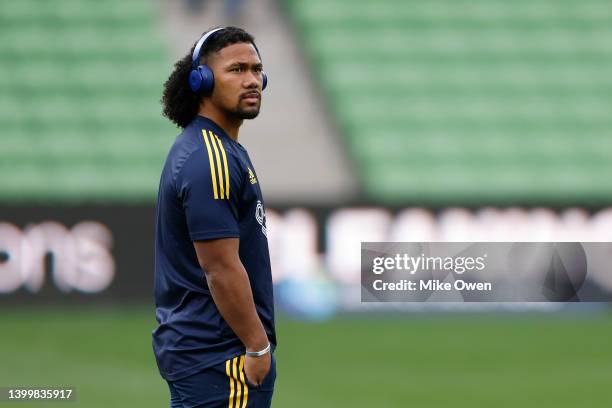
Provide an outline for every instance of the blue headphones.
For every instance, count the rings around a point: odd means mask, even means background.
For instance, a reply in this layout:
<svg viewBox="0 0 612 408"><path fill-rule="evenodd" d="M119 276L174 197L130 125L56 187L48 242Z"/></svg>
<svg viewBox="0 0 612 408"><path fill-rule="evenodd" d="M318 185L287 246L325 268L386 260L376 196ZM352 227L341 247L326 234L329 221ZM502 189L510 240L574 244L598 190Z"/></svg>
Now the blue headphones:
<svg viewBox="0 0 612 408"><path fill-rule="evenodd" d="M192 70L189 76L189 85L192 90L197 93L210 94L214 86L214 76L212 70L206 65L200 65L199 62L201 56L201 52L209 38L217 32L225 28L216 28L204 34L197 43L192 54ZM266 88L267 84L267 77L266 73L262 71L262 80L263 78L262 90ZM259 55L259 51L256 45L252 43L258 55Z"/></svg>

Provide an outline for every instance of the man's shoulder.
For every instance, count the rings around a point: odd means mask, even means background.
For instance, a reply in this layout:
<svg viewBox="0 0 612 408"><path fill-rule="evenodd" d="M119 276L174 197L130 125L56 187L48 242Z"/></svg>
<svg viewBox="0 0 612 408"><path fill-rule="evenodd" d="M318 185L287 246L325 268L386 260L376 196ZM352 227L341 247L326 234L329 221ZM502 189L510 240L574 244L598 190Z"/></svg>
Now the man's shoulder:
<svg viewBox="0 0 612 408"><path fill-rule="evenodd" d="M176 139L168 156L173 180L177 181L177 177L184 176L190 177L194 172L200 175L210 172L218 177L234 179L243 175L241 152L236 148L235 143L223 135L218 134L215 129L204 126L188 126Z"/></svg>
<svg viewBox="0 0 612 408"><path fill-rule="evenodd" d="M168 154L167 160L167 164L174 180L181 171L188 160L203 147L197 137L194 134L194 129L187 127L177 136Z"/></svg>

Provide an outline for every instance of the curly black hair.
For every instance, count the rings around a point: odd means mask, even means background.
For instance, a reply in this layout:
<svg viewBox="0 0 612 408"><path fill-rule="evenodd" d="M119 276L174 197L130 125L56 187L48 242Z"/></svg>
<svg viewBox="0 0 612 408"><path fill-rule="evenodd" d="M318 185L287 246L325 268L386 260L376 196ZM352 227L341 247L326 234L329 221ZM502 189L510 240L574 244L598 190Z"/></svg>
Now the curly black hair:
<svg viewBox="0 0 612 408"><path fill-rule="evenodd" d="M163 115L178 126L184 128L192 121L197 114L199 107L204 95L192 91L188 82L189 75L192 69L192 56L195 45L193 45L189 53L175 63L173 71L167 80L164 84L163 92L161 102L163 106ZM206 41L206 46L201 52L201 60L206 62L206 57L212 53L220 50L230 45L238 43L252 43L255 47L254 37L241 28L233 27L227 27L216 33Z"/></svg>

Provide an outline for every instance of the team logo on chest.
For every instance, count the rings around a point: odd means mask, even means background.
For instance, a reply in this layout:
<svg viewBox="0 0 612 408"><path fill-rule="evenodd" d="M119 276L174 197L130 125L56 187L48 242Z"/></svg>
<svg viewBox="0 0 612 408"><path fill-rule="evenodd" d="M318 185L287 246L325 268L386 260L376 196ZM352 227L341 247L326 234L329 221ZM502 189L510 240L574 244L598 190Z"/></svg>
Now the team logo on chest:
<svg viewBox="0 0 612 408"><path fill-rule="evenodd" d="M251 184L256 184L257 182L257 180L254 173L251 169L250 167L247 167L248 172L249 180Z"/></svg>
<svg viewBox="0 0 612 408"><path fill-rule="evenodd" d="M265 217L265 211L262 203L259 199L256 206L255 217L258 223L261 225L262 232L267 238L267 233Z"/></svg>

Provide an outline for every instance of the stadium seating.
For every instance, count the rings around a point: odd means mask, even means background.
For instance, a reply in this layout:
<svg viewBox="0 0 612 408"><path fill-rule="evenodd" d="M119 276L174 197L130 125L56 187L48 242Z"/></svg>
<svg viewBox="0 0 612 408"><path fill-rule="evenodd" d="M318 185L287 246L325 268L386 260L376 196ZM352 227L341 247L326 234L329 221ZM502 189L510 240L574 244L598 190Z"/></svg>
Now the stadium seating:
<svg viewBox="0 0 612 408"><path fill-rule="evenodd" d="M155 195L164 157L176 131L161 115L160 97L163 82L171 68L166 54L167 46L159 37L159 2L110 0L93 1L71 0L22 0L0 2L0 120L2 127L0 142L0 200L68 201L151 200Z"/></svg>
<svg viewBox="0 0 612 408"><path fill-rule="evenodd" d="M354 161L369 200L389 204L423 203L432 205L465 204L470 205L497 204L599 205L612 200L612 78L611 7L607 0L520 0L511 2L500 0L439 0L422 2L397 0L289 0L287 6L321 87L331 114L340 129L350 156Z"/></svg>

